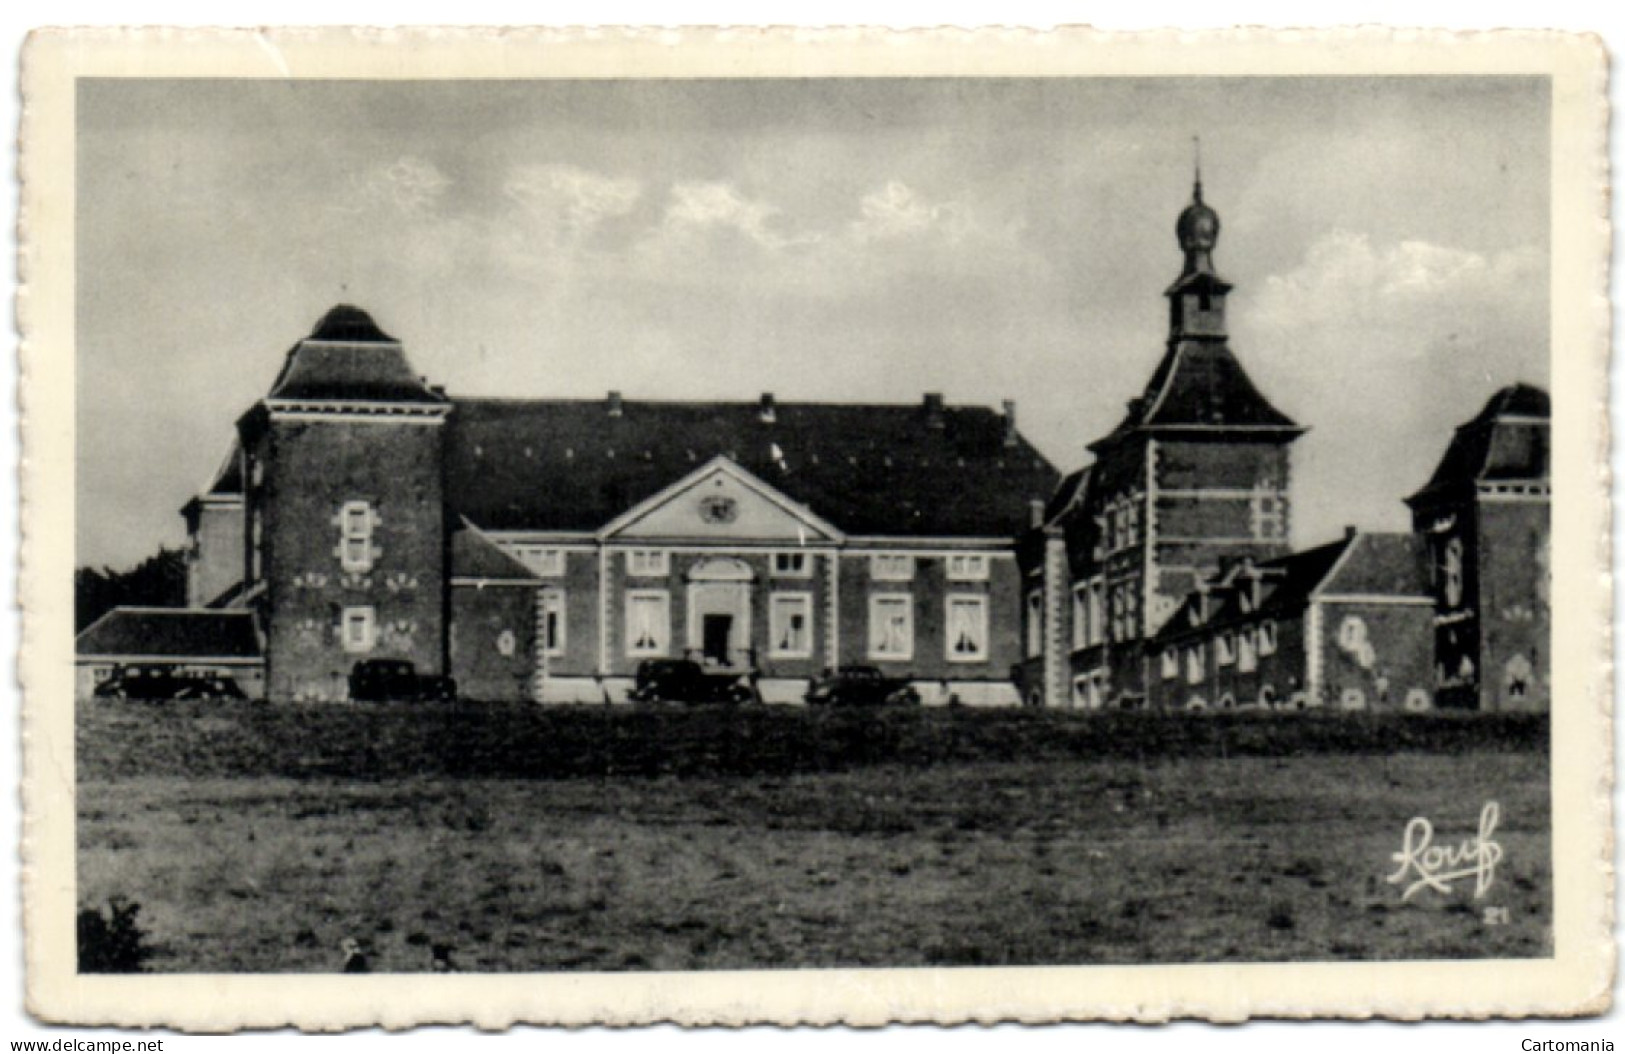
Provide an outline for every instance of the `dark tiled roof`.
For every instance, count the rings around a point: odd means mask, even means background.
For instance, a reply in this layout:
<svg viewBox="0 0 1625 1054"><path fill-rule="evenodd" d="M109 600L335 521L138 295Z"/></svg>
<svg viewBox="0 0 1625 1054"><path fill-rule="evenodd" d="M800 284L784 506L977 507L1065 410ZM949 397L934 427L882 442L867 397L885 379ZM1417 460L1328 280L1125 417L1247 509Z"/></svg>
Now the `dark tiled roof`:
<svg viewBox="0 0 1625 1054"><path fill-rule="evenodd" d="M1066 475L1057 486L1045 508L1044 518L1045 524L1052 524L1068 513L1081 506L1087 493L1091 468L1087 466Z"/></svg>
<svg viewBox="0 0 1625 1054"><path fill-rule="evenodd" d="M1426 546L1421 536L1409 533L1372 533L1357 534L1352 549L1322 586L1324 592L1333 594L1396 597L1423 597L1428 595Z"/></svg>
<svg viewBox="0 0 1625 1054"><path fill-rule="evenodd" d="M1275 429L1296 434L1302 430L1260 393L1227 345L1221 341L1181 340L1170 345L1141 397L1131 401L1127 414L1109 436L1091 445L1095 449L1133 430L1163 427L1238 427Z"/></svg>
<svg viewBox="0 0 1625 1054"><path fill-rule="evenodd" d="M243 492L243 483L240 468L240 450L238 442L234 440L228 453L212 482L205 493L210 496L241 496Z"/></svg>
<svg viewBox="0 0 1625 1054"><path fill-rule="evenodd" d="M1549 480L1549 434L1550 402L1546 391L1520 383L1497 391L1474 418L1458 428L1427 485L1406 500L1413 505L1451 492L1472 489L1480 482Z"/></svg>
<svg viewBox="0 0 1625 1054"><path fill-rule="evenodd" d="M317 325L311 335L293 347L269 395L273 398L300 400L355 400L406 403L444 403L445 397L430 389L411 369L401 344L382 332L365 312L345 304L331 310Z"/></svg>
<svg viewBox="0 0 1625 1054"><path fill-rule="evenodd" d="M256 659L260 657L260 645L253 614L249 611L145 608L116 608L80 632L76 640L76 655L85 658L147 657L181 659Z"/></svg>
<svg viewBox="0 0 1625 1054"><path fill-rule="evenodd" d="M453 530L451 541L451 575L456 578L469 578L505 581L538 579L524 564L500 548L484 534L465 521Z"/></svg>
<svg viewBox="0 0 1625 1054"><path fill-rule="evenodd" d="M849 534L1014 537L1026 529L1031 501L1049 498L1059 477L1050 463L1019 435L1007 446L1005 417L983 407L944 407L937 427L920 405L775 404L770 423L757 403L624 402L615 416L605 401L457 399L451 421L446 466L448 502L481 528L593 531L721 454Z"/></svg>
<svg viewBox="0 0 1625 1054"><path fill-rule="evenodd" d="M399 343L383 331L366 311L349 304L340 304L332 308L318 323L309 339L317 340L354 343Z"/></svg>
<svg viewBox="0 0 1625 1054"><path fill-rule="evenodd" d="M1263 576L1260 601L1255 611L1247 612L1242 607L1239 573L1228 579L1232 584L1215 586L1210 596L1208 618L1198 625L1192 626L1190 614L1200 601L1200 593L1191 593L1156 635L1159 642L1208 633L1223 626L1261 617L1274 618L1290 617L1303 610L1311 594L1332 569L1352 540L1346 537L1334 542L1257 564L1255 570Z"/></svg>

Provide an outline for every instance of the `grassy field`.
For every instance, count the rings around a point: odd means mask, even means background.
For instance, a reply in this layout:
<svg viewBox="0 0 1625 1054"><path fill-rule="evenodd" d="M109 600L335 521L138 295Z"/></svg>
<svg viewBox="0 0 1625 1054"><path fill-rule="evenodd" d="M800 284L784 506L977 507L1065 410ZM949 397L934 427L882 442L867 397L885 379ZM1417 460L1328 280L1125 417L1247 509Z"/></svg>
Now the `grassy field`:
<svg viewBox="0 0 1625 1054"><path fill-rule="evenodd" d="M458 968L491 970L731 969L760 967L1110 963L1526 956L1550 955L1551 890L1546 727L1543 719L1447 716L1069 714L906 710L867 715L771 709L729 713L594 709L169 707L79 704L79 902L94 907L117 895L139 903L157 971L337 970L343 938L360 940L375 970L429 970L432 945L450 945ZM1475 902L1469 881L1448 895L1425 891L1406 903L1385 879L1408 818L1425 814L1452 844L1472 833L1484 801L1500 802L1503 858L1488 896ZM1484 908L1506 908L1505 924L1488 925Z"/></svg>

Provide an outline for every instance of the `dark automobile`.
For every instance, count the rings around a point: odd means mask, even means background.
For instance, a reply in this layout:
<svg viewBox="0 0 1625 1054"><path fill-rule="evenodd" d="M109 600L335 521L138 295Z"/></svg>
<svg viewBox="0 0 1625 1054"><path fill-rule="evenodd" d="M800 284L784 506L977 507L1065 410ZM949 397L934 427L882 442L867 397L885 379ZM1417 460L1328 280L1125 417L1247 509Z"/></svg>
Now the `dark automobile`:
<svg viewBox="0 0 1625 1054"><path fill-rule="evenodd" d="M373 659L356 662L349 677L350 698L354 701L370 702L393 701L418 702L455 700L457 696L455 681L452 677L418 673L410 660Z"/></svg>
<svg viewBox="0 0 1625 1054"><path fill-rule="evenodd" d="M654 659L641 662L637 671L635 685L628 696L635 702L718 703L740 704L753 700L756 694L740 673L724 670L714 670L690 659Z"/></svg>
<svg viewBox="0 0 1625 1054"><path fill-rule="evenodd" d="M920 694L907 679L888 677L874 666L845 666L832 670L827 670L812 682L804 698L811 705L845 706L918 705L921 700Z"/></svg>
<svg viewBox="0 0 1625 1054"><path fill-rule="evenodd" d="M222 675L188 673L160 667L117 667L110 676L95 687L93 695L98 698L158 701L200 699L225 699L240 700L246 697L233 677Z"/></svg>

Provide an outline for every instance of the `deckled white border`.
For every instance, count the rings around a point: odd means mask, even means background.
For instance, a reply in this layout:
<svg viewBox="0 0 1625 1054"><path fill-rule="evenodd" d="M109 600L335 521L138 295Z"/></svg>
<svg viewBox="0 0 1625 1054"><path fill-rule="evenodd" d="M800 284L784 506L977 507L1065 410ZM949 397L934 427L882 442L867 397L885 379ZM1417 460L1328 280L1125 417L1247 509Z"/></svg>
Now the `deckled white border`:
<svg viewBox="0 0 1625 1054"><path fill-rule="evenodd" d="M213 1030L293 1024L309 1029L463 1021L494 1028L514 1023L850 1023L1281 1017L1566 1016L1605 1010L1612 984L1611 655L1606 407L1608 363L1605 62L1595 39L1548 33L1453 33L1370 28L1338 31L1233 30L1219 33L1050 31L692 30L52 30L31 38L24 57L22 280L23 547L24 823L27 975L29 1009L47 1020ZM73 973L73 758L71 597L73 518L73 77L116 76L431 78L782 76L1414 74L1548 73L1554 78L1552 270L1554 526L1554 892L1558 958L1548 961L723 972L591 975L262 976L256 975L80 977Z"/></svg>

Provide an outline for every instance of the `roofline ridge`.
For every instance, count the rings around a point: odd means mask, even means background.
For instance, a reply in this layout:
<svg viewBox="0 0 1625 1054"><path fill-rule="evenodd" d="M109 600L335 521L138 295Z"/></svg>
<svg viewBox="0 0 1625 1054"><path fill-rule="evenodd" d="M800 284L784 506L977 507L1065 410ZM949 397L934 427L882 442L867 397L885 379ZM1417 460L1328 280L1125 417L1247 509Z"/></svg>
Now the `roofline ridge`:
<svg viewBox="0 0 1625 1054"><path fill-rule="evenodd" d="M603 397L535 397L480 395L447 395L452 403L487 403L517 405L592 405L605 403ZM774 407L781 411L788 407L826 407L848 409L881 409L920 410L923 404L912 401L852 402L833 400L781 400L775 395ZM632 405L758 408L760 404L758 399L675 399L622 397L622 406ZM984 402L945 403L942 409L981 411L1000 416L999 408Z"/></svg>

